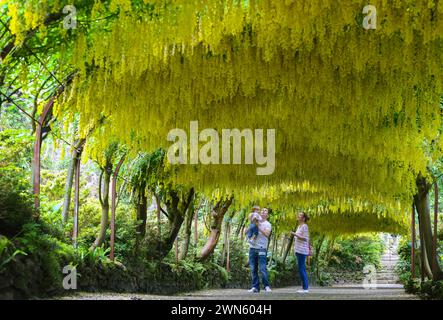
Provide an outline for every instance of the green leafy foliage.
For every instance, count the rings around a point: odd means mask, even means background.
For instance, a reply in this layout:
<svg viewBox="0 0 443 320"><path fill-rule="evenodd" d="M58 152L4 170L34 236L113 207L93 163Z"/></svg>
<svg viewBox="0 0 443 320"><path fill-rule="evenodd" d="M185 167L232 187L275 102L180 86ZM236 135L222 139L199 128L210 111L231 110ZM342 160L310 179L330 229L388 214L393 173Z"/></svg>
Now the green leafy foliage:
<svg viewBox="0 0 443 320"><path fill-rule="evenodd" d="M1 174L0 177L0 233L5 235L11 237L17 234L21 231L23 225L31 221L33 212L32 207L32 199L27 188L27 185L17 178L14 179L10 176Z"/></svg>
<svg viewBox="0 0 443 320"><path fill-rule="evenodd" d="M20 255L28 255L24 251L16 249L15 248L13 244L9 239L5 237L0 235L0 270L6 266L6 264L7 264L13 260L15 256Z"/></svg>
<svg viewBox="0 0 443 320"><path fill-rule="evenodd" d="M380 259L383 249L383 245L378 236L356 236L356 237L341 239L335 243L329 262L329 266L342 269L343 270L362 270L365 265L370 264L380 267Z"/></svg>

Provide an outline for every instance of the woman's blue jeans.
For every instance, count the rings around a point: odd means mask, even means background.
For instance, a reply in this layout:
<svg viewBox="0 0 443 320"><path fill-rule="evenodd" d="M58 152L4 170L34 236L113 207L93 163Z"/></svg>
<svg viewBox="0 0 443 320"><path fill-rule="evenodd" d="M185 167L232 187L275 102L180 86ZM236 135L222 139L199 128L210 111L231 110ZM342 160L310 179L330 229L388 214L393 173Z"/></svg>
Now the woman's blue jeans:
<svg viewBox="0 0 443 320"><path fill-rule="evenodd" d="M269 286L269 282L267 270L267 249L260 249L250 248L249 253L249 263L252 275L252 287L253 287L260 291L260 285L258 272L260 272L263 286L265 287Z"/></svg>
<svg viewBox="0 0 443 320"><path fill-rule="evenodd" d="M297 260L298 264L298 268L300 276L302 282L302 286L304 290L308 290L308 280L306 268L306 261L307 255L296 253Z"/></svg>

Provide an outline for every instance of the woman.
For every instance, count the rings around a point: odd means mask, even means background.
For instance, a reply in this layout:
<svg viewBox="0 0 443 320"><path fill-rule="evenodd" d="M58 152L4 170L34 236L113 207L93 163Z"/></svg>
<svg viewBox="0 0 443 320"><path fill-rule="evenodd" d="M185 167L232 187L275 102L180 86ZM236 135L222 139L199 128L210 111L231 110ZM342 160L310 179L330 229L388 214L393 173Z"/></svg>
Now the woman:
<svg viewBox="0 0 443 320"><path fill-rule="evenodd" d="M296 232L290 232L295 238L294 247L295 245L295 253L297 258L299 271L302 283L303 290L298 290L297 293L308 293L308 279L306 269L306 259L309 254L309 231L308 227L307 222L309 218L306 213L300 212L297 217L299 225Z"/></svg>

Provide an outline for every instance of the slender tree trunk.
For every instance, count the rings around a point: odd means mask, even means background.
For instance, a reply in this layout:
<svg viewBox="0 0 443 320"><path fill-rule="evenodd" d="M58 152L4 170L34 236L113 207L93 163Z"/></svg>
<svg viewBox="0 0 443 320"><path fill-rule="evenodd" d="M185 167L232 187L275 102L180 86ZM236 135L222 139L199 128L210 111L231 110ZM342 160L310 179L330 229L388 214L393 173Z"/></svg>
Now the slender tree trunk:
<svg viewBox="0 0 443 320"><path fill-rule="evenodd" d="M86 140L87 139L81 139L76 141L74 145L74 150L72 150L72 155L69 167L68 168L66 183L65 185L64 200L62 212L62 218L63 224L66 224L69 218L69 212L71 201L72 188L73 184L74 176L77 166L80 166L80 161L83 150Z"/></svg>
<svg viewBox="0 0 443 320"><path fill-rule="evenodd" d="M55 97L54 95L45 106L43 110L41 115L39 116L35 134L36 137L34 145L33 160L32 166L33 170L33 183L34 205L37 219L39 218L40 198L40 186L41 157L41 149L43 138L43 132L44 128L50 131L50 127L48 123L52 116L52 108L54 103Z"/></svg>
<svg viewBox="0 0 443 320"><path fill-rule="evenodd" d="M432 262L433 280L437 281L438 279L439 268L438 261L438 241L437 237L438 229L438 222L439 196L438 181L437 179L434 183L434 226L433 237L432 254L432 258L433 256Z"/></svg>
<svg viewBox="0 0 443 320"><path fill-rule="evenodd" d="M74 196L74 214L73 235L73 239L74 247L77 248L78 242L77 244L78 234L78 223L79 209L80 187L80 171L81 163L80 159L81 151L75 163L75 180L74 185L75 189Z"/></svg>
<svg viewBox="0 0 443 320"><path fill-rule="evenodd" d="M106 231L108 227L109 219L109 191L111 176L112 169L112 165L108 164L104 170L103 175L103 192L100 194L102 195L100 200L102 209L100 227L100 231L91 248L92 250L96 248L101 246L104 242L106 237Z"/></svg>
<svg viewBox="0 0 443 320"><path fill-rule="evenodd" d="M162 234L161 229L161 205L159 197L156 195L155 194L156 205L157 223L158 238L161 239Z"/></svg>
<svg viewBox="0 0 443 320"><path fill-rule="evenodd" d="M421 233L419 234L420 242L420 271L421 279L422 283L425 279L427 275L429 277L431 276L431 272L430 269L426 269L425 263L426 257L425 258L426 253L425 251L423 237L423 233Z"/></svg>
<svg viewBox="0 0 443 320"><path fill-rule="evenodd" d="M272 248L271 257L270 261L273 261L275 254L277 250L277 242L278 238L277 236L277 232L275 232L275 235L272 240Z"/></svg>
<svg viewBox="0 0 443 320"><path fill-rule="evenodd" d="M329 262L332 256L332 253L333 251L336 238L336 236L332 236L332 239L329 241L327 251L325 257L325 265L328 266L329 264Z"/></svg>
<svg viewBox="0 0 443 320"><path fill-rule="evenodd" d="M194 242L196 249L198 246L198 216L199 210L197 210L194 215Z"/></svg>
<svg viewBox="0 0 443 320"><path fill-rule="evenodd" d="M223 237L223 241L221 257L220 265L222 265L222 267L225 263L226 251L227 247L228 235L228 222L226 221L224 225Z"/></svg>
<svg viewBox="0 0 443 320"><path fill-rule="evenodd" d="M111 220L110 227L111 231L110 238L110 260L114 262L115 254L115 233L116 227L115 223L116 219L116 213L117 205L116 201L117 193L117 180L119 172L124 160L125 156L126 155L123 155L120 160L115 169L113 175L111 191Z"/></svg>
<svg viewBox="0 0 443 320"><path fill-rule="evenodd" d="M32 165L34 205L36 213L36 219L40 218L39 217L40 201L40 187L41 155L41 148L43 139L43 135L44 131L50 132L51 129L49 123L52 118L52 111L55 100L65 89L65 85L60 85L54 95L50 99L43 109L41 115L39 116L35 134L36 138L34 144L33 161ZM70 84L73 79L73 75L70 75L66 81L66 85ZM6 55L10 52L8 51L4 54ZM5 51L2 51L2 56Z"/></svg>
<svg viewBox="0 0 443 320"><path fill-rule="evenodd" d="M281 250L279 256L282 257L283 257L284 252L286 247L287 235L283 235L282 243L281 246Z"/></svg>
<svg viewBox="0 0 443 320"><path fill-rule="evenodd" d="M147 209L148 205L147 195L145 193L144 187L143 190L139 190L137 207L136 212L136 217L138 222L137 227L136 229L138 238L142 239L145 235L146 231Z"/></svg>
<svg viewBox="0 0 443 320"><path fill-rule="evenodd" d="M231 221L234 216L236 212L234 211L232 211L228 218L226 222L225 221L223 240L224 238L223 244L221 258L221 265L224 265L225 263L225 259L227 259L227 249L229 244L230 230Z"/></svg>
<svg viewBox="0 0 443 320"><path fill-rule="evenodd" d="M227 199L218 201L211 213L212 217L211 222L211 233L206 243L201 252L199 260L203 261L209 258L212 254L218 242L220 236L222 223L223 222L223 218L231 204L233 200L233 196L229 196Z"/></svg>
<svg viewBox="0 0 443 320"><path fill-rule="evenodd" d="M235 237L238 238L241 233L242 230L245 222L246 221L245 216L246 214L244 210L243 209L239 218L239 222L240 221L238 225L235 233Z"/></svg>
<svg viewBox="0 0 443 320"><path fill-rule="evenodd" d="M292 233L287 244L284 254L283 258L283 262L284 264L290 251L291 250L294 239L294 235L293 237Z"/></svg>
<svg viewBox="0 0 443 320"><path fill-rule="evenodd" d="M244 241L245 231L244 233L245 226L244 222L240 232L240 239L242 243Z"/></svg>
<svg viewBox="0 0 443 320"><path fill-rule="evenodd" d="M226 264L226 268L227 272L230 272L230 237L231 225L230 222L227 226L228 228L227 235L228 233L227 244L227 253Z"/></svg>
<svg viewBox="0 0 443 320"><path fill-rule="evenodd" d="M194 201L191 201L191 202L185 215L185 219L184 223L185 227L184 233L184 237L182 245L178 259L181 260L185 259L188 253L191 236L191 228L193 220L194 214Z"/></svg>
<svg viewBox="0 0 443 320"><path fill-rule="evenodd" d="M320 275L319 260L321 250L325 237L323 234L320 239L318 244L315 249L315 256L313 260L314 260L313 262L315 267L317 279L318 280L320 279Z"/></svg>
<svg viewBox="0 0 443 320"><path fill-rule="evenodd" d="M73 150L72 155L72 157L68 168L66 181L65 186L64 199L62 213L62 220L63 224L66 224L68 220L69 216L69 211L71 200L71 196L74 177L76 158L77 158L77 154L76 150Z"/></svg>
<svg viewBox="0 0 443 320"><path fill-rule="evenodd" d="M179 260L179 251L178 236L177 236L174 242L175 246L175 259L177 263Z"/></svg>

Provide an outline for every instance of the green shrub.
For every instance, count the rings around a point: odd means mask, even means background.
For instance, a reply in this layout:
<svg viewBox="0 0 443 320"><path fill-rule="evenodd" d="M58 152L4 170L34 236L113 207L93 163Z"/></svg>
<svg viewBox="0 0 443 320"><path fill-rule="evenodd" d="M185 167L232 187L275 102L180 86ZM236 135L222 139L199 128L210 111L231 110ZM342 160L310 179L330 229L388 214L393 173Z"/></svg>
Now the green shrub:
<svg viewBox="0 0 443 320"><path fill-rule="evenodd" d="M354 236L356 237L341 239L335 243L329 263L329 267L336 268L341 270L356 271L362 270L365 265L370 264L377 266L375 267L380 267L380 258L383 251L383 244L378 236Z"/></svg>
<svg viewBox="0 0 443 320"><path fill-rule="evenodd" d="M26 190L21 190L14 185L9 181L5 181L4 177L0 177L0 233L9 237L12 237L21 232L23 225L31 221L33 213L32 206L32 198Z"/></svg>

